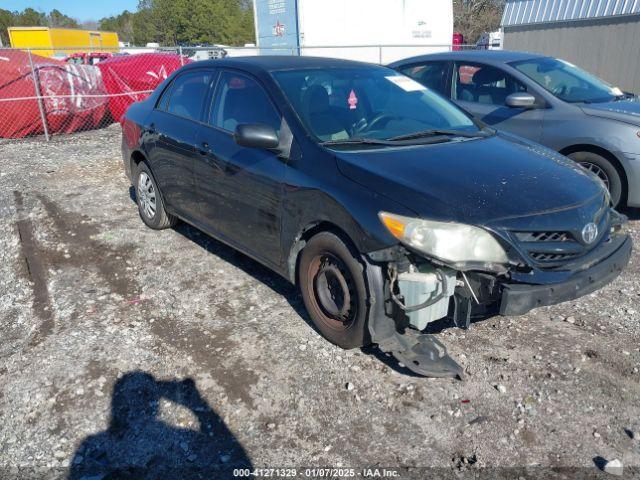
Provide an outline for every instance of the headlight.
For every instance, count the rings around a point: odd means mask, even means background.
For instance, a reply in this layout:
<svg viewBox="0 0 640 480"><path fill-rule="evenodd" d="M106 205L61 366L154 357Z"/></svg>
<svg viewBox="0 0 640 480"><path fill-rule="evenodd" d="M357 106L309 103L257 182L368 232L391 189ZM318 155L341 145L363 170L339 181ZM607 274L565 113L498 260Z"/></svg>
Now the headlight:
<svg viewBox="0 0 640 480"><path fill-rule="evenodd" d="M379 218L391 234L404 244L420 252L450 264L480 263L485 264L505 264L509 262L505 251L495 238L488 232L481 228L459 223L440 222L401 216L380 211Z"/></svg>

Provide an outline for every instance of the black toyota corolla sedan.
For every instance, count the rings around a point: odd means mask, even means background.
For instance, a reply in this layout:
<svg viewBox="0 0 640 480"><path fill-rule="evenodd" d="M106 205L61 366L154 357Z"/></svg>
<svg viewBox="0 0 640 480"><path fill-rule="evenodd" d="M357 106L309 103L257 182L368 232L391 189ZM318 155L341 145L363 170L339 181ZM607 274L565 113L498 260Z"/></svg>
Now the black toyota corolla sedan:
<svg viewBox="0 0 640 480"><path fill-rule="evenodd" d="M521 315L536 307L566 301L590 293L612 281L628 263L633 245L622 229L626 218L611 208L609 194L597 178L551 150L493 130L476 121L447 100L402 74L384 67L348 61L305 57L247 57L193 63L172 74L149 98L130 107L123 120L123 165L134 186L141 219L152 229L168 228L180 219L247 254L299 286L308 314L322 336L345 349L375 344L418 373L435 376L456 376L460 368L437 339L425 332L429 323L440 320L467 329L472 315Z"/></svg>

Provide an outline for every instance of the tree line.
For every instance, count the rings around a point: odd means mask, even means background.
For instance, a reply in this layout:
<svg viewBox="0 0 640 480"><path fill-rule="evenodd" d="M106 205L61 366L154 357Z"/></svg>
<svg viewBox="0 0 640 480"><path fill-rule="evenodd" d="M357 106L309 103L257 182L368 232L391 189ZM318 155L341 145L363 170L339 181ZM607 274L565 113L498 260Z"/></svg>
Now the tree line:
<svg viewBox="0 0 640 480"><path fill-rule="evenodd" d="M5 46L9 45L7 28L13 26L40 26L94 29L117 32L121 41L143 46L148 42L157 42L165 46L211 44L242 45L255 42L252 0L140 0L136 12L125 11L120 14L95 21L79 22L55 9L48 13L40 12L32 8L27 8L19 12L0 9L0 38Z"/></svg>
<svg viewBox="0 0 640 480"><path fill-rule="evenodd" d="M55 9L48 13L40 12L32 8L27 8L22 11L11 11L0 8L0 38L5 46L9 46L8 27L17 26L43 26L69 28L80 28L79 22L73 18L66 15Z"/></svg>
<svg viewBox="0 0 640 480"><path fill-rule="evenodd" d="M99 25L101 30L116 31L122 41L137 45L143 45L149 42L157 42L165 46L180 45L213 44L242 45L255 42L253 12L251 0L140 0L136 12L125 11L119 15L101 19Z"/></svg>

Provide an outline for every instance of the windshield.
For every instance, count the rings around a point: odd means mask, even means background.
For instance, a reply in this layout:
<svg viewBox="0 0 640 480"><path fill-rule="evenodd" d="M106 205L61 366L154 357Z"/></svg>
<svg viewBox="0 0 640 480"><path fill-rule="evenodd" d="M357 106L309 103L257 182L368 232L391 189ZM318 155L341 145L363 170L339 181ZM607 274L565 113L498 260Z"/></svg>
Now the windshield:
<svg viewBox="0 0 640 480"><path fill-rule="evenodd" d="M380 67L357 66L345 68L312 69L274 72L274 76L307 129L321 142L334 142L358 140L388 140L430 130L444 131L479 132L478 128L470 118L447 100L413 80L392 70Z"/></svg>
<svg viewBox="0 0 640 480"><path fill-rule="evenodd" d="M552 58L537 58L528 60L511 63L512 66L527 76L561 100L572 103L585 103L606 102L614 100L624 94L620 90L595 76L565 61Z"/></svg>

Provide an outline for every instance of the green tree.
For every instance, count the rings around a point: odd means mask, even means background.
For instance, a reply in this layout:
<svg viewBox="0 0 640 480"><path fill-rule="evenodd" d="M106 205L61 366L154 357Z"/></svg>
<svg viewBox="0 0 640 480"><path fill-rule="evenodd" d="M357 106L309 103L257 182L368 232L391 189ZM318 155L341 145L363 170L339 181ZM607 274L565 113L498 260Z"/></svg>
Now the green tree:
<svg viewBox="0 0 640 480"><path fill-rule="evenodd" d="M74 19L62 13L56 9L53 9L47 17L47 22L48 26L55 28L79 28L78 22Z"/></svg>
<svg viewBox="0 0 640 480"><path fill-rule="evenodd" d="M190 44L211 44L215 43L230 44L241 44L253 41L254 37L253 18L253 11L250 4L245 0L141 0L136 15L144 15L147 26L155 40L167 45Z"/></svg>
<svg viewBox="0 0 640 480"><path fill-rule="evenodd" d="M100 19L97 26L101 30L117 32L120 40L138 45L144 45L149 42L158 42L166 46L196 44L217 44L240 45L255 41L252 0L140 0L136 13L124 10L121 14ZM8 44L7 26L44 26L72 28L81 28L76 20L54 9L48 15L27 7L23 12L12 12L0 9L0 38Z"/></svg>
<svg viewBox="0 0 640 480"><path fill-rule="evenodd" d="M139 2L138 11L134 14L132 19L133 41L135 45L144 46L146 43L159 41L159 32L154 20L154 14L148 0L143 0Z"/></svg>
<svg viewBox="0 0 640 480"><path fill-rule="evenodd" d="M2 45L6 46L10 46L10 43L7 29L15 24L14 14L8 10L0 9L0 40L2 41Z"/></svg>
<svg viewBox="0 0 640 480"><path fill-rule="evenodd" d="M14 20L16 26L47 26L47 18L45 14L41 12L39 12L32 8L25 8L22 12L18 13L14 13Z"/></svg>
<svg viewBox="0 0 640 480"><path fill-rule="evenodd" d="M101 19L98 24L99 30L108 31L113 31L117 33L121 41L130 42L134 42L134 31L133 20L134 14L126 10L119 15Z"/></svg>

